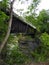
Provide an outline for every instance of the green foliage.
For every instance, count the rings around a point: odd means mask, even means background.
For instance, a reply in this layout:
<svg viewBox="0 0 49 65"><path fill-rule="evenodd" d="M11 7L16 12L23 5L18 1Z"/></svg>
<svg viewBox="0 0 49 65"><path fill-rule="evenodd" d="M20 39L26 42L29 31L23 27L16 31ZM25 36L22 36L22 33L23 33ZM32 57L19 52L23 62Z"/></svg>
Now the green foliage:
<svg viewBox="0 0 49 65"><path fill-rule="evenodd" d="M20 64L25 62L27 58L27 56L26 56L21 52L17 49L16 50L16 45L11 51L9 55L5 56L7 57L6 62L10 65L16 64Z"/></svg>
<svg viewBox="0 0 49 65"><path fill-rule="evenodd" d="M39 3L41 0L33 0L34 7L36 8Z"/></svg>
<svg viewBox="0 0 49 65"><path fill-rule="evenodd" d="M32 40L32 37L27 35L23 35L21 32L18 36L18 40L21 41L21 40L25 41L28 40Z"/></svg>
<svg viewBox="0 0 49 65"><path fill-rule="evenodd" d="M24 13L24 16L28 15L32 15L36 16L36 13L35 13L37 9L37 7L41 0L31 0L31 4L28 6L28 10Z"/></svg>
<svg viewBox="0 0 49 65"><path fill-rule="evenodd" d="M18 41L22 36L23 35L18 36L20 35L15 35L11 34L9 38L7 44L8 42L6 49L7 50L6 53L6 57L5 62L9 64L9 65L18 64L18 65L26 62L30 61L30 58L23 53L21 51L19 47L19 45ZM40 46L33 51L30 52L30 53L32 57L31 60L33 57L34 61L41 62L42 61L43 62L44 61L48 61L49 59L49 35L47 33L43 33L40 37L41 44L40 45ZM26 38L28 39L27 36ZM46 41L47 41L47 42L46 43Z"/></svg>
<svg viewBox="0 0 49 65"><path fill-rule="evenodd" d="M42 32L49 32L49 11L45 10L42 10L38 16L35 15L35 11L37 6L39 2L39 0L33 0L31 4L31 7L30 5L28 9L30 10L27 12L28 14L29 12L30 11L31 15L27 16L26 15L26 20L36 26L37 30L41 32L42 33L40 37L37 35L40 39L41 43L41 45L32 52L31 53L33 59L34 57L34 60L40 62L40 61L44 61L49 60L49 34L45 33ZM10 65L17 64L15 63L19 64L27 62L29 60L28 56L27 56L23 53L21 51L19 47L18 39L19 40L32 40L31 36L24 36L20 34L19 36L13 35L14 34L10 35L9 40L8 38L6 50L5 52L6 54L5 62L6 62ZM6 22L9 18L4 12L0 11L0 42L2 42L4 37L5 37L6 31L7 31L8 23ZM6 9L8 1L9 0L3 0L1 4L0 2L0 4L2 7L2 8ZM33 11L34 9L34 13Z"/></svg>
<svg viewBox="0 0 49 65"><path fill-rule="evenodd" d="M18 37L16 35L12 34L11 33L8 40L8 44L10 44L13 43L11 44L18 43Z"/></svg>
<svg viewBox="0 0 49 65"><path fill-rule="evenodd" d="M40 21L45 22L47 22L49 19L49 10L45 10L43 9L40 13L38 17Z"/></svg>
<svg viewBox="0 0 49 65"><path fill-rule="evenodd" d="M49 10L43 10L39 13L38 17L37 15L35 18L33 14L28 16L26 16L26 20L36 26L36 27L38 31L39 32L41 33L37 35L36 33L36 35L40 40L41 42L39 47L37 48L32 52L31 53L31 54L34 59L34 61L38 61L39 62L44 61L48 61L49 59ZM45 33L43 33L44 31ZM46 32L47 32L48 33L46 33Z"/></svg>
<svg viewBox="0 0 49 65"><path fill-rule="evenodd" d="M42 10L39 14L38 16L34 17L34 14L24 17L27 19L25 20L31 23L35 26L36 26L37 30L40 32L48 32L49 34L49 10Z"/></svg>
<svg viewBox="0 0 49 65"><path fill-rule="evenodd" d="M5 22L8 18L8 17L4 12L0 11L0 28L4 27L3 28L5 27L2 26L6 26L3 24L7 23Z"/></svg>
<svg viewBox="0 0 49 65"><path fill-rule="evenodd" d="M4 12L0 11L0 43L2 41L5 36L7 29L8 23L5 21L9 19L9 18Z"/></svg>
<svg viewBox="0 0 49 65"><path fill-rule="evenodd" d="M49 11L47 10L42 10L37 18L37 25L40 27L36 27L42 32L48 32L49 30L49 21L48 23L49 19Z"/></svg>
<svg viewBox="0 0 49 65"><path fill-rule="evenodd" d="M10 0L2 0L1 3L2 10L3 8L5 11L8 6L8 1Z"/></svg>
<svg viewBox="0 0 49 65"><path fill-rule="evenodd" d="M49 61L49 35L46 33L42 33L42 35L40 37L41 44L40 45L37 49L34 50L34 52L31 52L32 56L36 59L34 60L39 62L44 61Z"/></svg>
<svg viewBox="0 0 49 65"><path fill-rule="evenodd" d="M43 45L45 46L49 46L49 35L47 33L43 33L40 37L41 40Z"/></svg>
<svg viewBox="0 0 49 65"><path fill-rule="evenodd" d="M15 35L11 34L9 38L7 44L8 42L6 49L7 50L6 53L6 57L5 62L9 64L10 65L17 64L21 64L27 62L29 60L28 56L27 56L23 53L21 51L19 47L19 45L18 41L19 37Z"/></svg>
<svg viewBox="0 0 49 65"><path fill-rule="evenodd" d="M39 53L41 54L37 53L40 52L37 50L31 53L31 54L34 59L34 61L39 62L43 62L44 61L45 63L46 58L44 53ZM38 51L39 52L37 52L37 51Z"/></svg>

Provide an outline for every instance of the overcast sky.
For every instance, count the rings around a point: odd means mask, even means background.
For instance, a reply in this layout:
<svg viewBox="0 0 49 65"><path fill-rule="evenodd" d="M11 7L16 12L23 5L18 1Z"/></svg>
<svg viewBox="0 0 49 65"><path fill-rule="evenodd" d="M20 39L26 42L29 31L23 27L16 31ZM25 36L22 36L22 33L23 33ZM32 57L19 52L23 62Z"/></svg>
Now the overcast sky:
<svg viewBox="0 0 49 65"><path fill-rule="evenodd" d="M27 11L27 8L30 4L32 0L28 0L27 2L24 0L23 0L22 5L19 1L18 3L18 0L16 0L14 4L14 10L15 12L19 14L19 11L20 9L24 10L23 9L25 10L23 12ZM40 13L38 12L42 10L43 9L47 9L45 10L49 9L49 0L41 0L41 1L37 8L38 9L37 13ZM0 0L0 1L1 1L2 0ZM17 12L17 11L18 11L18 12Z"/></svg>
<svg viewBox="0 0 49 65"><path fill-rule="evenodd" d="M37 13L43 9L44 9L48 10L49 8L49 0L41 0L41 2L37 8L38 8L38 12Z"/></svg>
<svg viewBox="0 0 49 65"><path fill-rule="evenodd" d="M20 2L18 2L18 0L16 0L17 2L14 3L14 10L17 14L16 10L19 11L18 9L23 9L21 10L25 9L24 10L23 12L27 11L27 8L30 4L32 0L28 0L26 3L25 0L23 0L22 4L23 2L22 6ZM38 12L42 10L43 9L47 9L45 10L49 9L49 0L41 0L41 1L37 8L38 8L37 14L38 13L40 13ZM19 12L18 13L19 15Z"/></svg>
<svg viewBox="0 0 49 65"><path fill-rule="evenodd" d="M28 1L23 0L22 3L20 0L20 2L17 0L16 0L14 4L14 11L17 13L22 12L18 10L21 10L19 9L23 10L23 12L27 11L28 6L30 5L32 0L28 0Z"/></svg>

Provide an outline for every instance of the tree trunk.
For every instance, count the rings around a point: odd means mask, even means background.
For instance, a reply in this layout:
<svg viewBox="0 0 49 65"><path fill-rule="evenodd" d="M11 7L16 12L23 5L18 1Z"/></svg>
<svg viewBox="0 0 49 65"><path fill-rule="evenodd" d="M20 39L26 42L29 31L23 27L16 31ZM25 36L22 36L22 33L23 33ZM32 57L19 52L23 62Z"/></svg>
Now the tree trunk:
<svg viewBox="0 0 49 65"><path fill-rule="evenodd" d="M0 51L0 55L2 51L2 50L7 42L8 38L10 34L12 21L12 17L13 13L12 14L13 8L13 6L14 0L11 2L10 14L10 18L8 28L7 33L2 43L1 42Z"/></svg>

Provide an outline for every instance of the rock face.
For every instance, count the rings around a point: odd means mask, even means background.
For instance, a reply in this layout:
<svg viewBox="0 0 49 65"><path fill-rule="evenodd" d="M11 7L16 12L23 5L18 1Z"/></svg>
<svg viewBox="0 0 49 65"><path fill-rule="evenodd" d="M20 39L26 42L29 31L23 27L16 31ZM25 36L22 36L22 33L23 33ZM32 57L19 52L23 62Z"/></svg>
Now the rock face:
<svg viewBox="0 0 49 65"><path fill-rule="evenodd" d="M20 42L19 40L19 46L22 52L27 53L27 54L31 52L32 51L34 51L39 45L39 41L38 43L36 39L36 41L32 40L24 40L26 41L21 40Z"/></svg>

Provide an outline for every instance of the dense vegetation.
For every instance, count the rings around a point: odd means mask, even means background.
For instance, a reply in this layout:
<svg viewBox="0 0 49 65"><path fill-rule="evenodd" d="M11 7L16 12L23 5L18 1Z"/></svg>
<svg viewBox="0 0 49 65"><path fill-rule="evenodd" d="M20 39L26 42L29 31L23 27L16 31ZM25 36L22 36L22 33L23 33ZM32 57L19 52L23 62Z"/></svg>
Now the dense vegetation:
<svg viewBox="0 0 49 65"><path fill-rule="evenodd" d="M37 17L34 18L33 15L27 16L26 15L26 20L31 22L31 23L35 25L38 31L38 34L37 32L35 38L41 39L40 40L41 44L40 45L37 49L36 48L34 52L31 52L32 56L34 57L36 61L46 61L49 60L49 51L48 53L49 49L49 10L42 10ZM37 59L38 59L39 60L37 60Z"/></svg>
<svg viewBox="0 0 49 65"><path fill-rule="evenodd" d="M8 24L7 21L9 17L2 11L0 11L0 42L3 41L3 37L4 38L7 31Z"/></svg>
<svg viewBox="0 0 49 65"><path fill-rule="evenodd" d="M26 63L32 61L32 60L40 62L41 61L49 61L49 10L43 10L39 13L38 17L35 12L36 10L36 6L38 5L39 1L40 0L33 0L33 2L29 8L29 12L25 13L27 14L30 13L30 15L26 15L25 17L26 21L30 22L31 23L35 26L36 26L37 31L35 36L33 39L32 37L27 35L28 36L26 36L22 34L10 34L9 38L8 39L7 43L3 51L2 52L3 56L3 60L10 65L13 65L17 63L18 64ZM33 50L35 51L29 51L29 52L30 53L26 54L22 52L20 47L19 46L19 40L23 40L24 41L28 40L32 40L36 41L37 38L39 42L40 40L40 45ZM1 43L3 40L7 32L8 24L8 22L7 22L9 18L10 17L6 15L5 12L3 12L0 8L0 46L1 44ZM1 2L0 5L5 9L6 9L5 6L7 7L7 0L3 0L2 4ZM31 11L35 10L34 11L34 12ZM3 6L4 4L4 8ZM30 48L28 49L30 50ZM27 48L26 50L28 50ZM25 50L25 47L24 48Z"/></svg>

